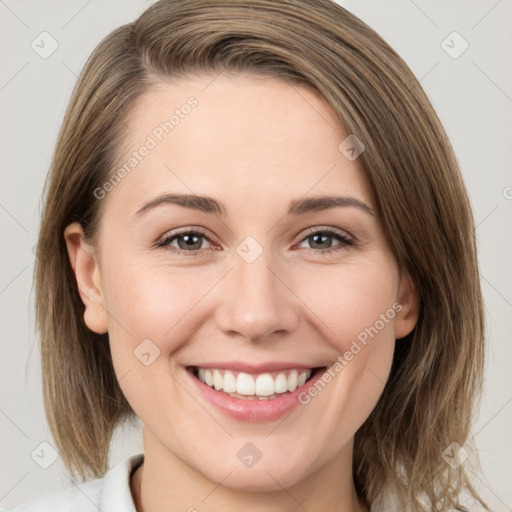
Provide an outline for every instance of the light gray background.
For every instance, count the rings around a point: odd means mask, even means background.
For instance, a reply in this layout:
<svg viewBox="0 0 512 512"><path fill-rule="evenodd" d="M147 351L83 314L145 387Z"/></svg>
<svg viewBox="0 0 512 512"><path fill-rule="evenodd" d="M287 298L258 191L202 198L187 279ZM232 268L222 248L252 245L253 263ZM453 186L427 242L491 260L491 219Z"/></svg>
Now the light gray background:
<svg viewBox="0 0 512 512"><path fill-rule="evenodd" d="M59 0L51 2L0 0L0 61L1 161L0 218L2 241L0 275L1 340L0 377L0 508L4 508L71 484L59 457L45 470L39 465L51 463L52 449L41 442L53 443L44 415L40 385L39 353L34 333L32 275L40 209L40 195L66 105L77 76L93 48L114 28L135 19L152 1ZM472 431L484 470L474 480L494 511L512 511L511 473L512 375L510 371L512 319L512 30L512 2L508 0L392 0L347 0L339 2L365 21L385 38L407 62L421 82L443 122L454 147L466 181L476 218L482 281L487 316L488 358L482 406ZM126 429L116 436L111 458L111 465L132 454L142 451L140 430ZM445 52L441 43L456 30L470 46L463 54L454 59ZM45 60L30 47L33 40L39 41L44 30L58 42L58 49ZM462 41L451 35L445 44L460 50Z"/></svg>

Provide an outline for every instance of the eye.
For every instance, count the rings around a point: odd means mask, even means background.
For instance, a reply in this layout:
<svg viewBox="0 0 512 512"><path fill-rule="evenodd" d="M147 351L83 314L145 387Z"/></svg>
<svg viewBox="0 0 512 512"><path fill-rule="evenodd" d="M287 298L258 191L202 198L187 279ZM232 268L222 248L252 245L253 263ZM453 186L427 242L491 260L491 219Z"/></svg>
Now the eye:
<svg viewBox="0 0 512 512"><path fill-rule="evenodd" d="M307 231L307 235L300 244L309 241L310 245L309 249L317 253L326 254L332 253L332 252L345 249L349 246L352 246L356 243L344 233L340 231L331 229L323 229L313 228ZM338 240L338 243L333 246L332 239Z"/></svg>
<svg viewBox="0 0 512 512"><path fill-rule="evenodd" d="M199 254L204 247L202 247L204 240L207 240L211 245L211 243L204 233L199 231L189 230L187 231L183 231L166 235L157 243L157 247L165 247L179 254L185 254L188 256L194 256Z"/></svg>
<svg viewBox="0 0 512 512"><path fill-rule="evenodd" d="M192 256L199 256L204 248L202 242L207 241L210 246L205 248L213 248L212 244L208 237L202 231L189 229L164 235L161 240L154 244L158 247L164 247L179 255ZM355 245L355 242L343 232L329 228L324 229L310 228L306 233L306 237L302 239L299 245L309 241L310 245L306 250L325 255ZM339 242L333 245L333 239Z"/></svg>

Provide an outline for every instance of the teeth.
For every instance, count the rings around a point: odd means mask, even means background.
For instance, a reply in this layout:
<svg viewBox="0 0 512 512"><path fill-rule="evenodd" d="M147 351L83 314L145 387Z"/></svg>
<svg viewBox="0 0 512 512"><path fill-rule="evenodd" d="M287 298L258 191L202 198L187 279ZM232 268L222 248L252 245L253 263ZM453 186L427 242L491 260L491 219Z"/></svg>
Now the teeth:
<svg viewBox="0 0 512 512"><path fill-rule="evenodd" d="M267 397L274 394L274 380L271 375L267 373L268 374L263 374L259 375L256 379L255 394L259 396L263 396Z"/></svg>
<svg viewBox="0 0 512 512"><path fill-rule="evenodd" d="M214 370L213 375L213 381L214 387L217 391L218 390L222 389L223 385L223 378L219 371L218 370Z"/></svg>
<svg viewBox="0 0 512 512"><path fill-rule="evenodd" d="M289 375L287 379L287 387L288 391L294 391L298 386L298 372L294 369Z"/></svg>
<svg viewBox="0 0 512 512"><path fill-rule="evenodd" d="M287 384L287 379L285 375L286 374L280 373L276 378L274 382L274 389L275 393L284 393L288 391Z"/></svg>
<svg viewBox="0 0 512 512"><path fill-rule="evenodd" d="M232 392L236 392L237 388L236 380L234 376L231 372L227 371L226 373L225 371L222 389L226 392L230 393Z"/></svg>
<svg viewBox="0 0 512 512"><path fill-rule="evenodd" d="M251 375L242 372L238 374L236 383L237 387L236 392L242 395L255 395L255 384L254 380Z"/></svg>
<svg viewBox="0 0 512 512"><path fill-rule="evenodd" d="M250 399L273 399L278 398L277 394L282 394L295 391L298 387L302 386L311 375L312 370L295 369L288 372L281 372L277 374L264 373L256 376L242 372L238 373L226 370L200 368L198 371L198 379L218 391L221 390L236 397Z"/></svg>

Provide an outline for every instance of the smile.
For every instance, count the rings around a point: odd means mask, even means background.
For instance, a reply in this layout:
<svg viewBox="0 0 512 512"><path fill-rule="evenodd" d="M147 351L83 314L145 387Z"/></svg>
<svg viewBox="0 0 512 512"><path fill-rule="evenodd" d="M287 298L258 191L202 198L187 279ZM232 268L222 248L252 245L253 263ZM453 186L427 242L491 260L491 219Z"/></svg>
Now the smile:
<svg viewBox="0 0 512 512"><path fill-rule="evenodd" d="M221 413L239 421L250 422L258 422L275 421L289 414L295 409L299 408L304 409L299 399L299 395L321 378L327 367L308 367L297 362L273 361L257 364L237 361L223 362L215 362L192 365L184 367L193 388L197 389L202 399L207 400L202 404L208 404Z"/></svg>
<svg viewBox="0 0 512 512"><path fill-rule="evenodd" d="M191 370L194 376L211 388L217 391L221 391L233 397L245 400L272 400L277 399L284 395L292 393L310 379L315 368L306 369L302 368L253 374L231 370L212 368L204 369L206 368L193 367Z"/></svg>

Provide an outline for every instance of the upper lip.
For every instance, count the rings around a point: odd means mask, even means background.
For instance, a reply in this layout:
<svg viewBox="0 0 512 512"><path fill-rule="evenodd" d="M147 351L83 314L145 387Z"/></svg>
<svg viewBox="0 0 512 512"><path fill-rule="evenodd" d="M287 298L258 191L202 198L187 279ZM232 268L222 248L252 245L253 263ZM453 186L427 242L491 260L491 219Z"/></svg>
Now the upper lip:
<svg viewBox="0 0 512 512"><path fill-rule="evenodd" d="M257 374L262 373L290 369L296 369L301 368L308 369L315 368L318 367L310 364L304 364L295 362L281 361L274 361L256 364L237 361L219 361L217 362L206 362L193 365L188 365L188 367L210 369L226 369L241 372Z"/></svg>

